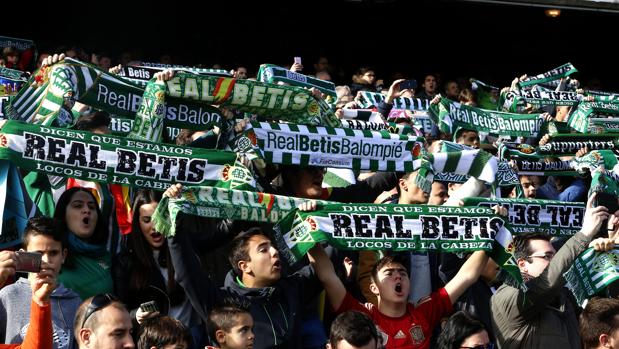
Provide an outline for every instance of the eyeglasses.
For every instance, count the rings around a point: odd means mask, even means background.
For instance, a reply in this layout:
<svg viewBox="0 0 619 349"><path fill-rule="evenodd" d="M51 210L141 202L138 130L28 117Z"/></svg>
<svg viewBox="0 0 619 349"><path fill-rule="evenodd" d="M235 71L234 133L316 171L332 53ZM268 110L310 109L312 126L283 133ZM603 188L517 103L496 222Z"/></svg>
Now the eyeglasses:
<svg viewBox="0 0 619 349"><path fill-rule="evenodd" d="M463 346L459 347L462 349L494 349L495 347L493 343L489 343L485 344L479 345L473 347L469 347Z"/></svg>
<svg viewBox="0 0 619 349"><path fill-rule="evenodd" d="M548 261L551 261L555 254L551 252L547 252L543 253L536 253L529 256L527 257L529 258L534 257L538 258L542 258Z"/></svg>
<svg viewBox="0 0 619 349"><path fill-rule="evenodd" d="M101 309L104 308L114 301L119 300L111 294L107 293L105 294L99 294L94 296L88 306L81 324L80 328L84 328L85 323L92 314Z"/></svg>

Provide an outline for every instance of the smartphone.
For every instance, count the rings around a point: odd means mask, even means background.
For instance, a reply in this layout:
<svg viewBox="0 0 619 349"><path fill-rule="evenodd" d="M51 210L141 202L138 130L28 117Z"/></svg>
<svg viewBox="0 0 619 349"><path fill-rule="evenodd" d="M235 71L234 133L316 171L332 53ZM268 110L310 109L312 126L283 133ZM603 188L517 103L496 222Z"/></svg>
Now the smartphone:
<svg viewBox="0 0 619 349"><path fill-rule="evenodd" d="M150 301L148 302L147 302L140 304L140 310L144 312L158 312L159 310L157 305L155 301Z"/></svg>
<svg viewBox="0 0 619 349"><path fill-rule="evenodd" d="M616 196L615 195L604 192L597 192L594 204L595 207L599 206L603 206L608 208L608 213L612 213L616 212L619 208L618 200Z"/></svg>
<svg viewBox="0 0 619 349"><path fill-rule="evenodd" d="M409 89L416 89L417 87L417 81L414 79L409 79L411 80L406 80L401 83L400 84L400 90Z"/></svg>
<svg viewBox="0 0 619 349"><path fill-rule="evenodd" d="M294 63L302 64L302 62L301 57L297 57L299 56L295 57L294 58Z"/></svg>
<svg viewBox="0 0 619 349"><path fill-rule="evenodd" d="M40 272L41 268L42 254L37 252L16 251L16 255L18 259L16 268L16 272L23 272L36 273Z"/></svg>

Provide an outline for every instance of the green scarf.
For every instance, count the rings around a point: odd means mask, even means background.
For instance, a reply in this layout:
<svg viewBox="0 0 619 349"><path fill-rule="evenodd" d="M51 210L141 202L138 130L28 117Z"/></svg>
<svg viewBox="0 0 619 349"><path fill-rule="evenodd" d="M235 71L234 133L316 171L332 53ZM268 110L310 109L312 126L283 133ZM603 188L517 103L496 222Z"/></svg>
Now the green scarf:
<svg viewBox="0 0 619 349"><path fill-rule="evenodd" d="M619 278L619 250L616 246L613 250L606 252L595 251L594 248L590 248L581 253L564 275L567 282L566 286L572 291L578 303L582 305L584 301L592 296L601 292L609 285Z"/></svg>
<svg viewBox="0 0 619 349"><path fill-rule="evenodd" d="M341 119L341 128L348 128L358 130L380 131L384 130L394 134L415 136L415 130L411 126L407 125L398 124L391 122L374 122L351 119Z"/></svg>
<svg viewBox="0 0 619 349"><path fill-rule="evenodd" d="M244 143L253 145L253 150L268 163L290 165L312 166L342 168L357 170L388 171L399 171L410 172L419 167L423 138L392 134L384 131L379 132L346 128L319 127L303 125L256 122L252 122L246 129ZM242 145L236 149L245 149Z"/></svg>
<svg viewBox="0 0 619 349"><path fill-rule="evenodd" d="M586 147L590 150L612 150L617 148L618 144L617 135L613 134L559 134L551 136L549 141L545 144L537 147L537 153L541 155L572 155L582 148Z"/></svg>
<svg viewBox="0 0 619 349"><path fill-rule="evenodd" d="M498 104L497 97L495 97L499 95L499 88L485 83L477 79L471 78L470 80L472 88L476 95L477 102L479 107L483 109L494 110L498 110Z"/></svg>
<svg viewBox="0 0 619 349"><path fill-rule="evenodd" d="M429 109L430 115L443 133L453 133L459 127L470 130L475 130L492 134L499 135L530 137L537 137L544 121L539 114L518 114L501 112L481 109L468 106L452 101L446 98L441 98L440 103L431 105Z"/></svg>
<svg viewBox="0 0 619 349"><path fill-rule="evenodd" d="M231 75L228 71L221 69L215 69L199 68L167 65L159 66L161 65L151 66L153 64L148 63L135 66L122 66L120 71L117 75L134 83L145 88L148 82L153 78L156 73L169 69L176 71L184 71L202 75L230 77Z"/></svg>
<svg viewBox="0 0 619 349"><path fill-rule="evenodd" d="M273 119L315 125L325 125L335 127L339 126L340 122L326 102L313 97L308 90L296 87L271 84L248 80L239 80L231 78L204 76L183 72L179 72L170 80L166 82L167 87L166 94L173 97L230 107L242 111L257 114Z"/></svg>
<svg viewBox="0 0 619 349"><path fill-rule="evenodd" d="M135 121L131 130L127 137L130 139L153 142L160 142L162 133L165 116L165 86L163 81L156 81L153 79L146 86L140 107L136 114Z"/></svg>
<svg viewBox="0 0 619 349"><path fill-rule="evenodd" d="M599 133L619 133L619 118L589 118L589 125L588 132L596 134Z"/></svg>
<svg viewBox="0 0 619 349"><path fill-rule="evenodd" d="M97 109L106 111L116 116L133 119L140 106L144 89L116 75L101 71L98 67L68 58L50 67L42 67L33 75L5 109L7 116L11 119L40 124L47 126L54 124L65 127L72 124L78 116L70 110L75 100ZM169 126L199 130L210 128L214 125L221 126L223 118L218 109L204 103L180 100L176 98L166 98L165 123Z"/></svg>
<svg viewBox="0 0 619 349"><path fill-rule="evenodd" d="M429 109L429 100L417 98L402 97L398 97L393 100L393 109L400 109L416 111L421 111ZM359 102L362 108L369 108L373 106L377 106L381 101L385 101L386 97L380 93L365 91L361 91L360 94L361 98Z"/></svg>
<svg viewBox="0 0 619 349"><path fill-rule="evenodd" d="M456 207L417 205L327 204L312 212L293 211L277 223L274 229L280 253L291 263L298 261L311 248L318 242L326 242L338 249L353 250L378 250L387 249L397 251L426 251L430 250L452 252L483 250L491 252L491 256L498 264L510 269L514 278L521 279L511 254L513 248L512 235L503 218L493 214L492 210L480 207Z"/></svg>
<svg viewBox="0 0 619 349"><path fill-rule="evenodd" d="M494 184L497 178L498 166L498 160L490 154L482 150L467 150L457 152L437 153L428 155L428 159L432 166L435 174L444 172L472 176L489 184Z"/></svg>
<svg viewBox="0 0 619 349"><path fill-rule="evenodd" d="M265 83L274 84L281 82L294 86L306 88L316 88L324 94L328 96L331 102L334 103L337 99L337 95L335 89L335 84L330 81L323 80L288 70L278 66L270 64L261 64L257 76L257 80Z"/></svg>
<svg viewBox="0 0 619 349"><path fill-rule="evenodd" d="M231 177L225 178L224 173L236 173L237 153L183 147L132 140L122 137L95 134L88 132L46 127L14 121L7 121L0 131L0 159L7 159L20 166L23 170L27 170L103 183L112 183L163 190L173 183L182 183L190 185L230 185Z"/></svg>
<svg viewBox="0 0 619 349"><path fill-rule="evenodd" d="M530 176L575 176L579 174L574 170L573 170L571 161L554 161L548 162L543 160L535 161L524 159L514 159L515 162L518 169L517 173L521 176L523 175Z"/></svg>
<svg viewBox="0 0 619 349"><path fill-rule="evenodd" d="M574 106L579 104L583 97L584 96L575 92L565 91L553 91L537 85L528 90L522 91L520 97L527 103L538 107L547 105L558 106Z"/></svg>
<svg viewBox="0 0 619 349"><path fill-rule="evenodd" d="M187 214L213 218L275 223L308 199L248 191L202 186L183 187L180 198L169 198L164 196L159 203L155 212L152 217L156 230L167 237L175 235L176 219L179 212ZM318 203L330 203L318 199Z"/></svg>
<svg viewBox="0 0 619 349"><path fill-rule="evenodd" d="M516 234L535 233L543 233L552 236L571 236L581 230L585 211L585 207L584 203L533 199L494 199L475 197L463 199L465 206L493 207L498 204L507 208L509 218L510 230Z"/></svg>
<svg viewBox="0 0 619 349"><path fill-rule="evenodd" d="M581 102L576 110L569 115L568 123L574 130L583 133L588 131L590 118L594 112L618 115L619 113L619 101L613 98L615 97L610 98L604 97L596 97L597 100L592 102L586 101Z"/></svg>
<svg viewBox="0 0 619 349"><path fill-rule="evenodd" d="M521 88L534 85L556 80L566 77L579 71L570 63L567 63L559 67L553 69L547 72L543 73L520 80L518 84Z"/></svg>

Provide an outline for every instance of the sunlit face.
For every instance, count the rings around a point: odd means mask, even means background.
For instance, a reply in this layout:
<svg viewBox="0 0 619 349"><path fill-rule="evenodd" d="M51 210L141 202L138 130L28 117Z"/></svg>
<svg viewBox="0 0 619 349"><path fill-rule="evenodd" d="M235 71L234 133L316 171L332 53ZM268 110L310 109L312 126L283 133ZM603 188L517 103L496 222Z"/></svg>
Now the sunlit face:
<svg viewBox="0 0 619 349"><path fill-rule="evenodd" d="M91 237L95 230L98 218L96 208L98 203L94 200L93 196L83 191L78 191L73 194L70 200L69 204L66 209L65 220L69 230L82 239L87 239Z"/></svg>
<svg viewBox="0 0 619 349"><path fill-rule="evenodd" d="M369 70L363 75L362 75L361 79L367 84L373 85L375 80L375 72L371 70Z"/></svg>
<svg viewBox="0 0 619 349"><path fill-rule="evenodd" d="M518 265L521 271L533 277L538 277L547 267L556 252L556 251L550 242L542 239L533 239L529 241L530 250L532 251L528 258L522 259L518 259Z"/></svg>
<svg viewBox="0 0 619 349"><path fill-rule="evenodd" d="M410 290L410 280L406 269L400 263L389 263L381 268L378 272L378 279L376 283L372 283L370 287L373 293L380 297L380 301L386 301L396 303L407 303Z"/></svg>
<svg viewBox="0 0 619 349"><path fill-rule="evenodd" d="M145 239L148 243L153 249L157 250L161 248L165 241L165 237L161 234L156 231L154 225L152 221L152 216L157 207L157 202L152 202L150 203L141 205L139 209L139 223L140 229Z"/></svg>
<svg viewBox="0 0 619 349"><path fill-rule="evenodd" d="M437 84L436 79L433 75L427 75L424 80L424 82L423 86L425 91L429 94L433 94L436 92L436 88Z"/></svg>
<svg viewBox="0 0 619 349"><path fill-rule="evenodd" d="M471 147L477 149L479 149L480 145L480 141L478 133L475 131L462 131L462 132L458 138L457 141L458 144L463 144Z"/></svg>
<svg viewBox="0 0 619 349"><path fill-rule="evenodd" d="M235 73L235 78L240 79L247 79L248 73L246 68L244 67L238 67Z"/></svg>
<svg viewBox="0 0 619 349"><path fill-rule="evenodd" d="M293 179L292 188L294 195L301 198L316 199L321 198L322 192L322 186L325 170L324 168L316 167L309 167L298 170L296 173L296 178Z"/></svg>
<svg viewBox="0 0 619 349"><path fill-rule="evenodd" d="M440 182L432 182L432 190L429 197L428 204L431 205L442 205L447 201L449 197L447 188L445 184Z"/></svg>
<svg viewBox="0 0 619 349"><path fill-rule="evenodd" d="M97 324L96 328L85 328L80 331L81 341L84 347L88 349L126 349L135 348L131 335L132 325L130 317L126 310L118 308L114 306L109 306L97 311ZM87 338L85 341L81 331L87 331Z"/></svg>
<svg viewBox="0 0 619 349"><path fill-rule="evenodd" d="M255 235L250 238L247 245L250 261L240 261L245 264L239 266L242 271L253 276L256 285L266 286L271 285L280 279L281 275L281 263L277 248L272 243L270 239L263 235Z"/></svg>
<svg viewBox="0 0 619 349"><path fill-rule="evenodd" d="M53 239L53 237L46 235L37 235L35 236L30 236L26 250L28 252L38 252L42 254L42 261L48 263L47 267L53 271L54 276L58 275L65 260L67 250L62 248L61 242Z"/></svg>
<svg viewBox="0 0 619 349"><path fill-rule="evenodd" d="M255 336L253 332L253 325L254 327L253 319L249 313L243 313L236 316L237 321L236 325L231 328L229 332L219 330L216 332L217 340L222 347L238 349L249 349L253 347Z"/></svg>
<svg viewBox="0 0 619 349"><path fill-rule="evenodd" d="M400 192L400 198L398 203L403 204L423 204L428 203L429 197L429 193L425 193L421 188L416 185L416 177L418 174L418 172L414 172L409 175L408 178L402 178L399 180Z"/></svg>

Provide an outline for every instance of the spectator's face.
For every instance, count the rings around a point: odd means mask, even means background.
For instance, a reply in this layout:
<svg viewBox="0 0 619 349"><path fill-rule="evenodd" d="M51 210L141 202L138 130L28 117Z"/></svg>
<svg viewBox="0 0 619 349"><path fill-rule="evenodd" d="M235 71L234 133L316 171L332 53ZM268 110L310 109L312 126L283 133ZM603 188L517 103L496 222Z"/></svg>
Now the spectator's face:
<svg viewBox="0 0 619 349"><path fill-rule="evenodd" d="M434 94L436 90L436 78L432 75L427 75L424 80L424 82L423 86L427 94Z"/></svg>
<svg viewBox="0 0 619 349"><path fill-rule="evenodd" d="M145 239L148 243L153 249L157 250L161 248L165 241L165 237L161 234L156 231L154 225L152 221L152 216L157 206L157 202L151 202L153 203L144 204L140 206L139 211L139 223L140 229Z"/></svg>
<svg viewBox="0 0 619 349"><path fill-rule="evenodd" d="M101 56L99 60L99 66L102 70L107 71L111 66L112 62L110 58L110 57L105 56Z"/></svg>
<svg viewBox="0 0 619 349"><path fill-rule="evenodd" d="M67 250L62 248L61 242L54 240L51 236L43 235L30 236L26 252L38 252L42 254L42 261L48 263L47 267L53 271L54 276L58 276L67 253Z"/></svg>
<svg viewBox="0 0 619 349"><path fill-rule="evenodd" d="M382 267L378 272L378 282L370 284L370 290L379 297L381 301L384 301L398 303L407 303L410 289L410 280L406 269L400 263L391 263Z"/></svg>
<svg viewBox="0 0 619 349"><path fill-rule="evenodd" d="M315 199L319 199L322 194L322 182L324 177L325 169L318 167L306 167L308 168L301 169L297 171L297 175L292 184L292 188L295 196L302 198Z"/></svg>
<svg viewBox="0 0 619 349"><path fill-rule="evenodd" d="M238 67L235 74L235 78L240 79L247 79L247 69L244 67Z"/></svg>
<svg viewBox="0 0 619 349"><path fill-rule="evenodd" d="M531 253L526 259L518 259L518 264L521 272L524 272L533 277L539 276L546 268L556 252L554 248L550 242L542 239L534 239L529 241Z"/></svg>
<svg viewBox="0 0 619 349"><path fill-rule="evenodd" d="M460 345L461 348L473 348L479 346L487 345L491 342L490 341L488 334L486 330L481 331L473 334L465 338Z"/></svg>
<svg viewBox="0 0 619 349"><path fill-rule="evenodd" d="M315 69L317 73L320 72L325 71L329 68L328 67L329 64L327 59L323 57L321 57L317 63L315 65Z"/></svg>
<svg viewBox="0 0 619 349"><path fill-rule="evenodd" d="M432 190L428 202L429 205L442 205L449 199L447 188L444 183L436 182L432 182Z"/></svg>
<svg viewBox="0 0 619 349"><path fill-rule="evenodd" d="M19 55L17 54L11 54L6 57L7 63L16 64L18 63L19 59Z"/></svg>
<svg viewBox="0 0 619 349"><path fill-rule="evenodd" d="M278 250L273 246L271 241L265 235L256 235L251 237L247 245L250 261L242 261L242 265L240 267L244 274L251 274L255 279L257 284L264 285L271 285L279 279L281 275L281 262L279 258Z"/></svg>
<svg viewBox="0 0 619 349"><path fill-rule="evenodd" d="M408 178L404 179L405 178L400 179L399 183L400 187L400 203L405 204L423 204L428 203L429 198L429 194L424 192L423 190L416 185L416 177L419 172L415 172L410 174Z"/></svg>
<svg viewBox="0 0 619 349"><path fill-rule="evenodd" d="M539 177L535 176L521 176L520 178L520 182L523 188L525 198L536 198L537 189L540 187L540 181Z"/></svg>
<svg viewBox="0 0 619 349"><path fill-rule="evenodd" d="M369 71L368 71L360 78L367 84L373 85L375 80L375 72L371 70Z"/></svg>
<svg viewBox="0 0 619 349"><path fill-rule="evenodd" d="M81 191L77 191L73 195L66 210L65 221L70 231L77 235L79 238L87 239L92 236L96 227L98 218L96 208L97 203L94 200L92 196L85 192Z"/></svg>
<svg viewBox="0 0 619 349"><path fill-rule="evenodd" d="M458 138L457 143L466 145L476 149L479 149L480 145L480 141L478 133L475 131L463 131L459 137Z"/></svg>
<svg viewBox="0 0 619 349"><path fill-rule="evenodd" d="M248 349L253 347L254 339L255 337L253 331L253 319L251 315L247 313L243 313L236 316L236 325L231 328L229 332L225 332L222 330L218 330L216 334L217 336L217 340L222 347L224 346L228 348L241 349Z"/></svg>
<svg viewBox="0 0 619 349"><path fill-rule="evenodd" d="M447 95L453 98L458 96L460 92L460 90L457 83L452 81L447 84L446 91Z"/></svg>
<svg viewBox="0 0 619 349"><path fill-rule="evenodd" d="M109 306L97 311L97 327L93 329L83 329L80 331L89 331L86 341L82 335L82 343L86 349L126 349L135 348L131 334L132 324L128 312L113 306Z"/></svg>

